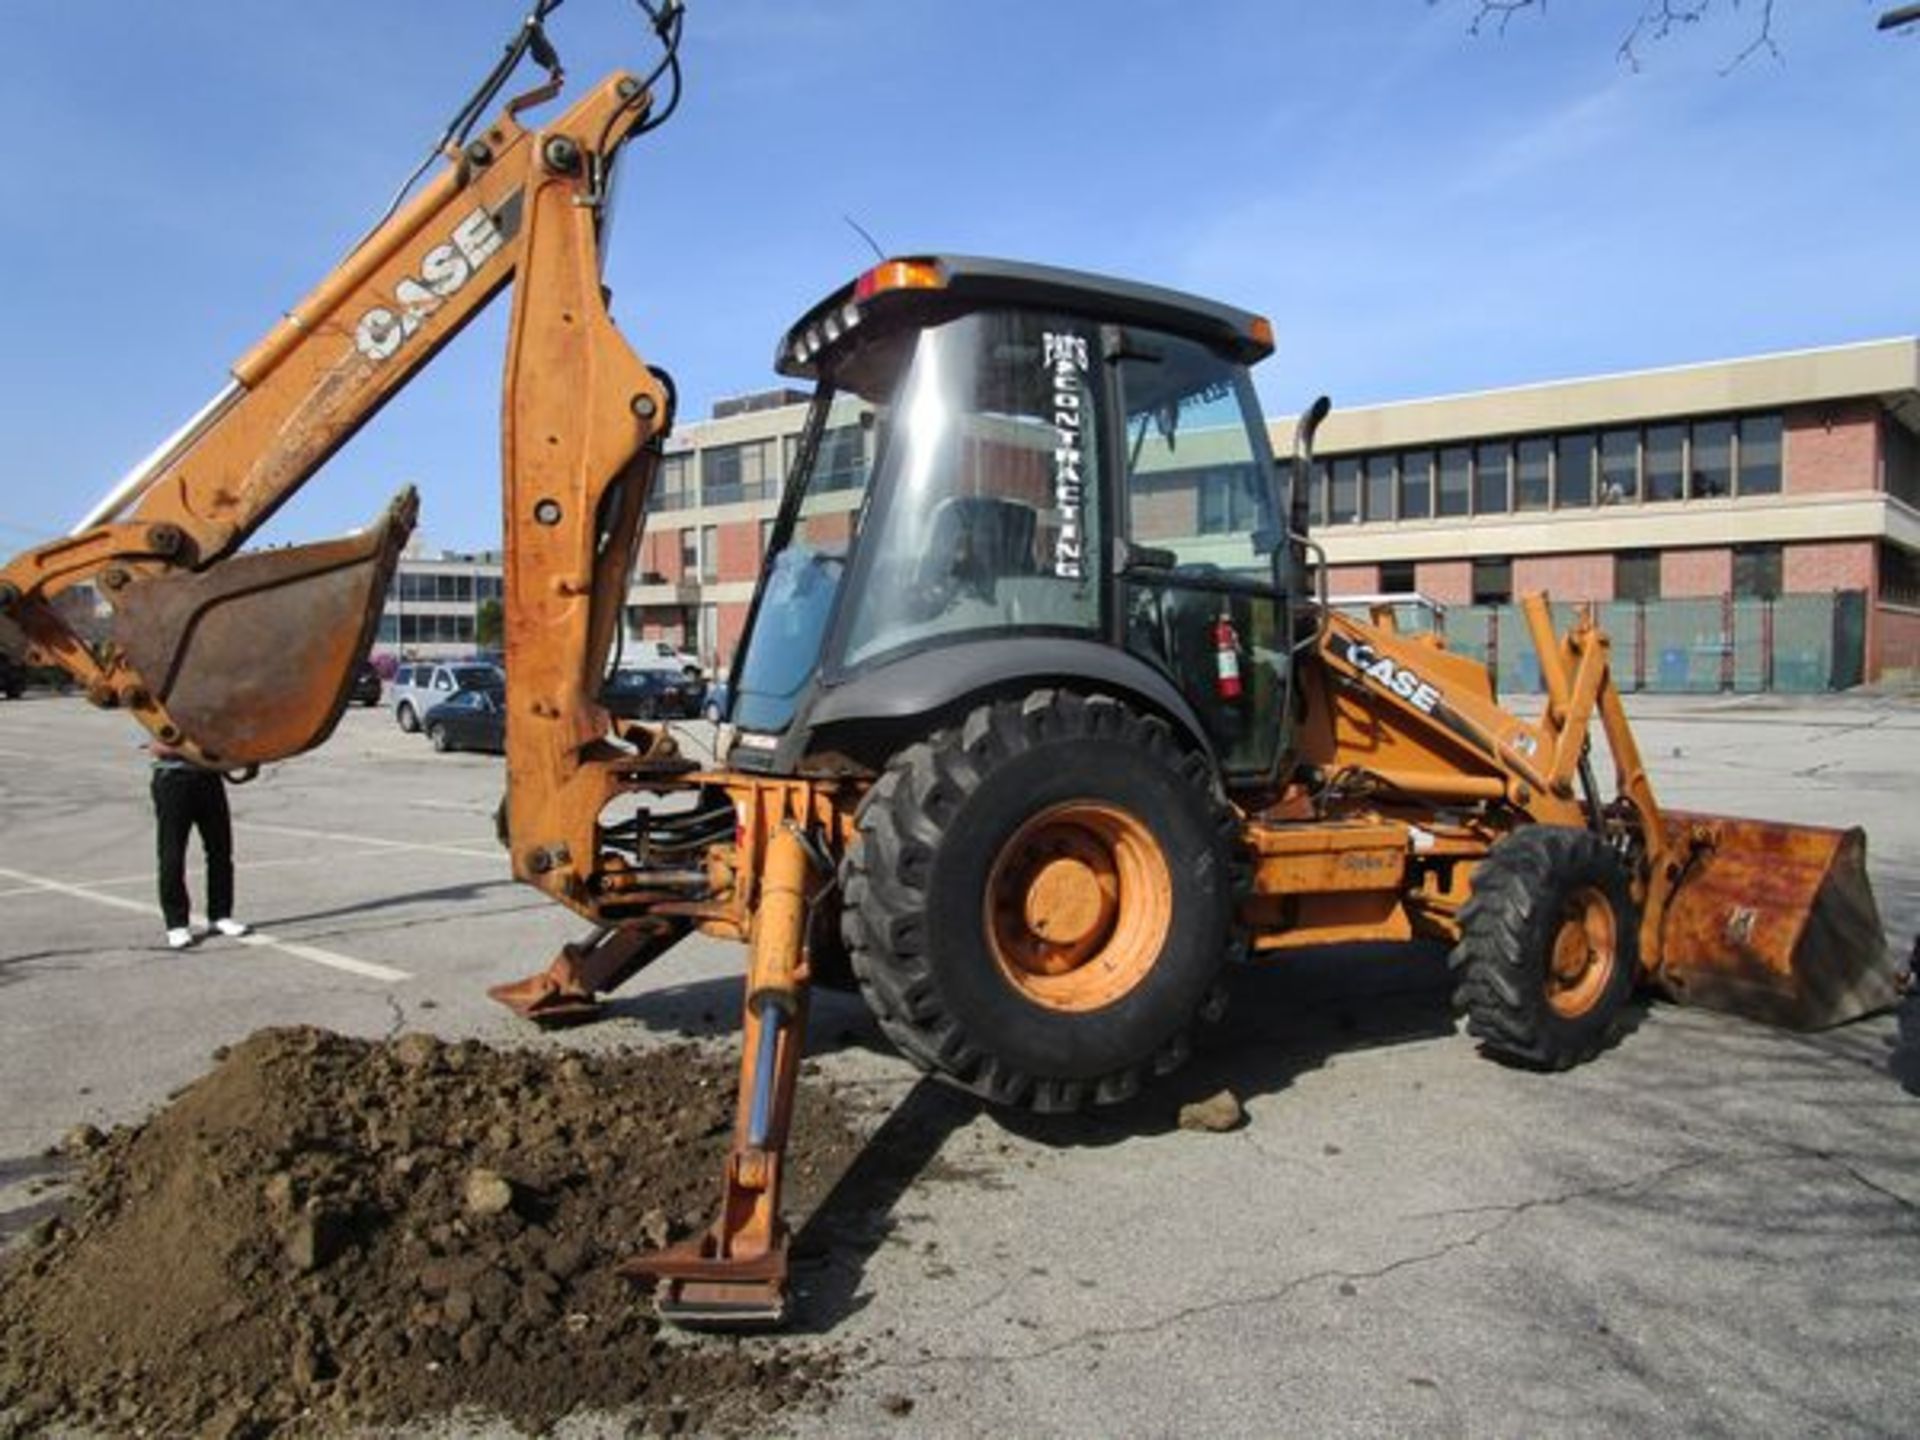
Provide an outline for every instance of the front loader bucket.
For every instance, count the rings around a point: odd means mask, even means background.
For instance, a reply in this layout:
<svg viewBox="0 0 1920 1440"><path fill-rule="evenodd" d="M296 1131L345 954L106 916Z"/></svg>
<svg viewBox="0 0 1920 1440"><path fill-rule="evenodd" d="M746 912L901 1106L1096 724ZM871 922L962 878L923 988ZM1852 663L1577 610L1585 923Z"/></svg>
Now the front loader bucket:
<svg viewBox="0 0 1920 1440"><path fill-rule="evenodd" d="M1832 829L1670 811L1663 818L1680 874L1666 908L1657 947L1647 946L1656 982L1675 998L1795 1029L1822 1029L1890 1006L1899 999L1895 972L1865 868L1865 834L1860 828Z"/></svg>
<svg viewBox="0 0 1920 1440"><path fill-rule="evenodd" d="M410 487L395 498L379 523L353 535L320 543L236 554L200 570L129 583L113 596L111 639L142 688L156 700L179 733L180 746L223 768L236 769L283 759L312 748L328 738L345 706L356 664L368 651L390 579L417 512L417 497Z"/></svg>

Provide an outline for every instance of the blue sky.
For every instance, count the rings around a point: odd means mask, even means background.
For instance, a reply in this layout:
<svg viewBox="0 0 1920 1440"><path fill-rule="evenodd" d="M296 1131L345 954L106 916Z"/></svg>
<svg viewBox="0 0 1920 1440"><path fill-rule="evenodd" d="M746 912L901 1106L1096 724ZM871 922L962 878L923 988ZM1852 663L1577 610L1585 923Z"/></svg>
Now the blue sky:
<svg viewBox="0 0 1920 1440"><path fill-rule="evenodd" d="M1322 390L1349 405L1920 332L1920 203L1912 160L1920 123L1920 36L1876 34L1868 0L1779 5L1779 62L1761 54L1722 75L1750 33L1754 4L1646 50L1637 74L1614 55L1639 0L1583 0L1517 16L1502 35L1467 33L1474 0L1194 0L1190 3L879 0L691 0L683 55L689 90L678 115L627 154L608 270L616 318L644 357L675 372L686 416L703 416L714 398L772 385L772 348L791 319L871 259L842 216L852 215L892 252L942 249L1049 261L1182 287L1271 315L1281 351L1258 371L1265 404L1283 414ZM491 62L527 0L188 0L0 2L13 21L0 60L0 128L10 180L0 204L0 552L64 531L122 472L222 384L227 366L341 256ZM497 404L504 300L425 373L275 520L265 539L311 539L367 521L402 482L419 484L429 539L457 549L498 543ZM549 26L576 82L651 60L650 39L627 0L568 0Z"/></svg>

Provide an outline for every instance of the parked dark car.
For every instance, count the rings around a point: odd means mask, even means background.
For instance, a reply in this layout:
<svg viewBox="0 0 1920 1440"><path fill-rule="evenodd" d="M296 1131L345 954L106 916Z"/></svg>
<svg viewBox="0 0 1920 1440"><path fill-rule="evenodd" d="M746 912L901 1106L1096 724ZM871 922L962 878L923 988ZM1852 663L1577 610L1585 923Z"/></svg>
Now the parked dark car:
<svg viewBox="0 0 1920 1440"><path fill-rule="evenodd" d="M475 688L461 691L428 710L422 721L422 727L436 751L473 750L504 754L505 720L504 691L492 688Z"/></svg>
<svg viewBox="0 0 1920 1440"><path fill-rule="evenodd" d="M693 717L699 713L704 686L699 680L676 672L659 670L621 669L608 679L601 690L600 703L616 718L646 720Z"/></svg>
<svg viewBox="0 0 1920 1440"><path fill-rule="evenodd" d="M363 659L356 668L349 695L351 703L370 707L380 705L383 693L383 684L380 674L371 661Z"/></svg>

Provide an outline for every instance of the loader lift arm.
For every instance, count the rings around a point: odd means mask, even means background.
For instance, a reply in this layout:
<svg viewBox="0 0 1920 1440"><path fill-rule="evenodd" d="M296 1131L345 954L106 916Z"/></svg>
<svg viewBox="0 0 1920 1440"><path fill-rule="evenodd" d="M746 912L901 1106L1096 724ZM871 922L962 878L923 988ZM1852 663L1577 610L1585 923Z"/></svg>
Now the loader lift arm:
<svg viewBox="0 0 1920 1440"><path fill-rule="evenodd" d="M1861 832L1668 810L1658 802L1612 671L1610 639L1584 607L1565 633L1556 635L1545 595L1529 594L1519 604L1540 666L1544 705L1531 721L1496 703L1485 668L1423 637L1400 633L1390 605L1376 605L1370 623L1327 611L1310 672L1301 758L1327 772L1363 777L1367 791L1342 818L1412 815L1445 854L1446 831L1431 816L1469 811L1504 818L1489 839L1519 822L1593 831L1626 861L1643 979L1670 995L1797 1028L1821 1028L1892 1004L1894 992L1876 908L1866 880ZM1464 890L1409 885L1399 895L1405 914L1382 926L1377 939L1420 933L1454 943ZM1614 793L1602 795L1590 755L1596 726L1612 759ZM1255 946L1294 947L1329 937L1298 924L1289 933L1263 936ZM1464 835L1453 838L1469 851L1486 846ZM1256 847L1283 843L1256 830Z"/></svg>

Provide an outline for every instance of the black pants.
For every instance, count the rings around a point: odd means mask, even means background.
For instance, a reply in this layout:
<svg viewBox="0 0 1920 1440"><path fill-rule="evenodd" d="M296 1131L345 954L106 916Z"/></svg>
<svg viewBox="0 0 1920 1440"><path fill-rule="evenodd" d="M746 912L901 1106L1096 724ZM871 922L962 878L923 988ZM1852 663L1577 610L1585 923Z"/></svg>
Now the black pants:
<svg viewBox="0 0 1920 1440"><path fill-rule="evenodd" d="M224 779L215 772L186 768L163 768L154 770L151 789L157 819L159 897L168 930L188 927L190 904L185 875L185 857L190 832L197 827L206 856L209 920L216 921L231 917L233 897L232 831Z"/></svg>

